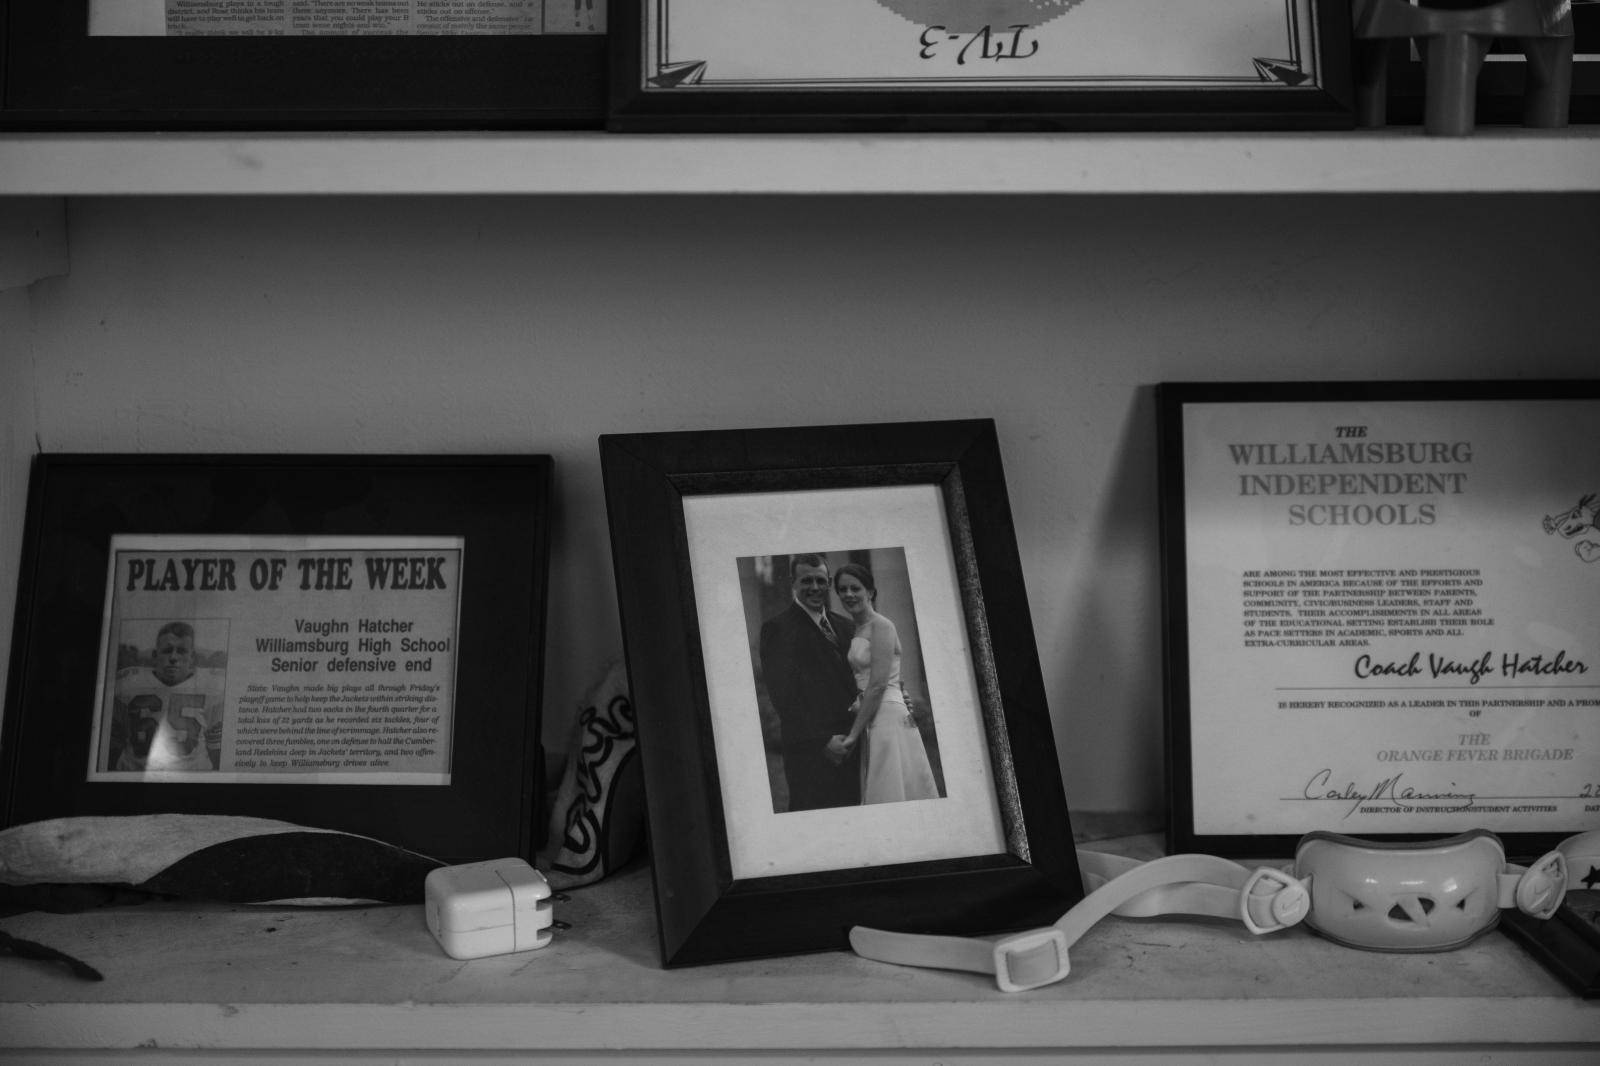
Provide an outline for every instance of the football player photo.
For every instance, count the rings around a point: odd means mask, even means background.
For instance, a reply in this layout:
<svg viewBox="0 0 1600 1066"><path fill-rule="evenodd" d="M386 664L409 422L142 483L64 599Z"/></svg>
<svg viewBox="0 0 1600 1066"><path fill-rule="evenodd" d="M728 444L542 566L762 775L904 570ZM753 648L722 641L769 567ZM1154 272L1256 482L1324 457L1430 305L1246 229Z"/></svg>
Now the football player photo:
<svg viewBox="0 0 1600 1066"><path fill-rule="evenodd" d="M182 620L163 623L156 633L154 646L148 655L139 652L137 664L120 667L115 678L111 740L103 769L115 771L214 771L220 765L226 669L199 663L208 659L197 647L195 625Z"/></svg>

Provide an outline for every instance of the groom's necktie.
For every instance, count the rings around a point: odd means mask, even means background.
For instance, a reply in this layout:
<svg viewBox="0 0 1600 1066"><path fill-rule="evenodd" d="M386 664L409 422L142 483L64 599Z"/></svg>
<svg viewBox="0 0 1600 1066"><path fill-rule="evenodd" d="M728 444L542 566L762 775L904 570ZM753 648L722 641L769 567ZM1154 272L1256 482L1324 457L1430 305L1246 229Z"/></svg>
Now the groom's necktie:
<svg viewBox="0 0 1600 1066"><path fill-rule="evenodd" d="M831 642L836 642L836 634L827 617L826 612L819 616L819 625L822 631L828 638Z"/></svg>

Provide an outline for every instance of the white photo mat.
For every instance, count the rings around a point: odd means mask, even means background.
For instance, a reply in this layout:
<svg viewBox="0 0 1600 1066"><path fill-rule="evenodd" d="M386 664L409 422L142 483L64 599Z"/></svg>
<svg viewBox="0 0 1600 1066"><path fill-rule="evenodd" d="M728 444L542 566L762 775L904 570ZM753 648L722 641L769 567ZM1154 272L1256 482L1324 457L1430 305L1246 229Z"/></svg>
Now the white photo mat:
<svg viewBox="0 0 1600 1066"><path fill-rule="evenodd" d="M684 514L733 877L739 879L996 854L1007 850L943 499L936 485L903 486L684 497ZM941 799L812 811L773 813L749 641L736 562L741 557L846 549L871 544L903 547L916 606L929 700L934 708L947 795Z"/></svg>

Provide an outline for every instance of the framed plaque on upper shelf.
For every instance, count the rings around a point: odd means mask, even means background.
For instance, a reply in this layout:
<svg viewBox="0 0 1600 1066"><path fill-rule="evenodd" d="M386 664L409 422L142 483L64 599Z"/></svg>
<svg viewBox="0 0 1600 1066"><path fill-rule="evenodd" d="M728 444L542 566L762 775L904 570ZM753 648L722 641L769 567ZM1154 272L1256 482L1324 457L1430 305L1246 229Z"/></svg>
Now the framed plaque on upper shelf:
<svg viewBox="0 0 1600 1066"><path fill-rule="evenodd" d="M767 0L616 0L611 13L612 71L610 126L618 130L1186 130L1338 128L1352 125L1349 0L987 0L981 4L959 0Z"/></svg>
<svg viewBox="0 0 1600 1066"><path fill-rule="evenodd" d="M605 9L603 0L557 3L552 0L315 0L0 0L0 23L5 26L0 62L4 75L0 128L16 130L255 130L300 129L597 128L603 124L605 91Z"/></svg>
<svg viewBox="0 0 1600 1066"><path fill-rule="evenodd" d="M1483 382L1167 384L1158 389L1172 849L1241 856L1289 856L1298 837L1317 830L1388 840L1435 838L1481 829L1496 833L1512 856L1540 855L1571 834L1600 828L1600 524L1600 470L1593 447L1600 381Z"/></svg>

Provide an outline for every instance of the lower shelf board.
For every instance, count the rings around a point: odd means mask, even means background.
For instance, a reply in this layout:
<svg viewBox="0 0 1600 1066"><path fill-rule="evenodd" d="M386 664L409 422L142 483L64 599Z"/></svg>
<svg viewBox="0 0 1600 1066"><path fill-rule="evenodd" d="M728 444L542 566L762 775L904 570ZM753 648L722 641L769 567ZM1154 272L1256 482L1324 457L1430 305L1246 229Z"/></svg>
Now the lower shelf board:
<svg viewBox="0 0 1600 1066"><path fill-rule="evenodd" d="M110 1051L137 1047L254 1054L432 1049L484 1053L759 1051L765 1054L935 1050L1142 1049L1157 1057L1207 1048L1508 1048L1555 1061L1600 1061L1600 1008L1581 999L1499 931L1455 952L1414 955L1373 954L1342 948L1300 927L1259 938L1229 922L1107 919L1073 947L1072 974L1059 984L1024 994L1005 995L979 974L904 969L835 952L666 971L658 965L649 870L642 862L557 904L557 916L571 925L543 950L461 962L445 956L426 929L421 906L310 909L159 903L67 914L22 913L2 920L5 931L73 954L106 974L99 984L75 980L64 967L0 957L0 1050Z"/></svg>

